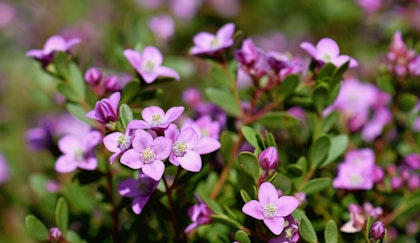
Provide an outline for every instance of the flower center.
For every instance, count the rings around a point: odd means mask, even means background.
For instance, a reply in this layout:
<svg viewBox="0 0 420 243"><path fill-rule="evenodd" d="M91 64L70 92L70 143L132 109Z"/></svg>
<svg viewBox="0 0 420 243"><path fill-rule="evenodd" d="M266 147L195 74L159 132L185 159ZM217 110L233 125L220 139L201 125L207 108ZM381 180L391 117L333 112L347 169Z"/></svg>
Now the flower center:
<svg viewBox="0 0 420 243"><path fill-rule="evenodd" d="M153 61L148 60L144 66L144 71L147 72L152 73L154 71L155 67L155 63L151 62Z"/></svg>
<svg viewBox="0 0 420 243"><path fill-rule="evenodd" d="M158 126L164 123L164 122L160 114L155 114L153 115L152 116L152 122L151 122L152 124L150 125L154 126Z"/></svg>
<svg viewBox="0 0 420 243"><path fill-rule="evenodd" d="M210 42L210 46L213 48L214 48L218 47L219 43L219 40L216 38L215 38Z"/></svg>
<svg viewBox="0 0 420 243"><path fill-rule="evenodd" d="M139 192L141 196L146 196L151 194L152 193L153 185L153 184L149 182L151 181L143 180L145 181L140 181L138 186Z"/></svg>
<svg viewBox="0 0 420 243"><path fill-rule="evenodd" d="M293 228L287 228L289 229L285 230L285 234L287 239L290 239L293 235Z"/></svg>
<svg viewBox="0 0 420 243"><path fill-rule="evenodd" d="M187 149L188 149L188 147L184 142L180 141L176 142L172 145L172 150L177 157L181 157L185 154Z"/></svg>
<svg viewBox="0 0 420 243"><path fill-rule="evenodd" d="M123 151L127 150L131 145L131 137L129 136L121 135L118 140L117 143L118 143L118 147Z"/></svg>
<svg viewBox="0 0 420 243"><path fill-rule="evenodd" d="M354 174L350 176L350 181L351 185L359 185L361 183L361 179L359 175L355 174Z"/></svg>
<svg viewBox="0 0 420 243"><path fill-rule="evenodd" d="M264 207L263 214L265 218L271 218L276 217L277 213L277 208L274 204L270 203Z"/></svg>
<svg viewBox="0 0 420 243"><path fill-rule="evenodd" d="M141 151L141 161L146 164L152 163L155 159L155 155L154 151L150 148L146 148Z"/></svg>
<svg viewBox="0 0 420 243"><path fill-rule="evenodd" d="M333 61L332 60L332 58L329 54L325 54L323 57L323 60L328 63L329 62Z"/></svg>
<svg viewBox="0 0 420 243"><path fill-rule="evenodd" d="M75 159L77 162L81 162L84 161L84 151L81 149L76 149L75 152L74 157L75 155Z"/></svg>

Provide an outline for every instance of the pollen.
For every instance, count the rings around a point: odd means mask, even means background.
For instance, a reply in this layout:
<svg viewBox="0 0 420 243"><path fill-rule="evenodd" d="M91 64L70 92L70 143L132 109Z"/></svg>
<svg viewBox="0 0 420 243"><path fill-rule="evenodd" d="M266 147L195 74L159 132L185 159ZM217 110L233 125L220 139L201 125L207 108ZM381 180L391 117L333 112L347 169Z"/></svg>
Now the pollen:
<svg viewBox="0 0 420 243"><path fill-rule="evenodd" d="M274 204L270 203L266 205L263 210L263 214L265 218L271 218L276 217L277 213L277 208Z"/></svg>
<svg viewBox="0 0 420 243"><path fill-rule="evenodd" d="M141 151L141 160L144 164L148 164L153 162L155 159L155 155L154 151L150 148L146 148Z"/></svg>
<svg viewBox="0 0 420 243"><path fill-rule="evenodd" d="M164 122L160 114L155 114L153 115L152 116L152 120L151 125L153 126L157 126L163 124Z"/></svg>
<svg viewBox="0 0 420 243"><path fill-rule="evenodd" d="M186 142L178 141L180 142L175 142L172 146L172 150L177 157L181 157L185 154L187 149L188 149L188 146L184 143Z"/></svg>
<svg viewBox="0 0 420 243"><path fill-rule="evenodd" d="M118 142L118 147L123 151L127 150L130 147L131 143L130 145L131 137L129 136L121 135L118 139L117 144Z"/></svg>

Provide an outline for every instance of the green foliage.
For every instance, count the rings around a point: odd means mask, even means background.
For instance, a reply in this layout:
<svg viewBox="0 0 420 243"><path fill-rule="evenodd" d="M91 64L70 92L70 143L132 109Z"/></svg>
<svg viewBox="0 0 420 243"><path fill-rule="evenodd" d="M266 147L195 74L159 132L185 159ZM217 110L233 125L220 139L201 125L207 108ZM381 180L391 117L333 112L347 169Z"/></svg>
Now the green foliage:
<svg viewBox="0 0 420 243"><path fill-rule="evenodd" d="M306 241L312 243L317 243L318 239L316 233L312 224L303 211L299 210L295 210L292 214L294 218L298 221L299 221L299 232L301 237Z"/></svg>
<svg viewBox="0 0 420 243"><path fill-rule="evenodd" d="M55 218L56 224L64 236L65 235L66 235L68 227L69 215L69 211L67 203L63 197L60 197L57 203L55 214Z"/></svg>
<svg viewBox="0 0 420 243"><path fill-rule="evenodd" d="M337 226L334 220L329 220L326 226L324 233L325 242L328 243L337 243L338 241L338 231Z"/></svg>
<svg viewBox="0 0 420 243"><path fill-rule="evenodd" d="M243 152L239 154L238 159L239 164L242 169L256 181L257 181L261 172L261 167L260 169L259 163L257 158L254 154L247 152Z"/></svg>
<svg viewBox="0 0 420 243"><path fill-rule="evenodd" d="M230 115L236 117L240 116L240 110L241 110L237 101L233 95L230 91L218 88L208 88L204 91L210 101L221 107L224 110Z"/></svg>
<svg viewBox="0 0 420 243"><path fill-rule="evenodd" d="M311 166L311 168L315 169L316 168L326 159L330 149L331 143L331 141L329 137L325 135L324 135L320 137L311 145L309 153L309 158Z"/></svg>
<svg viewBox="0 0 420 243"><path fill-rule="evenodd" d="M49 232L47 228L36 216L32 215L28 215L25 219L25 225L26 231L30 238L34 240L46 241L47 240L49 236Z"/></svg>
<svg viewBox="0 0 420 243"><path fill-rule="evenodd" d="M321 191L325 189L331 185L331 179L326 177L322 177L320 178L316 178L308 181L302 190L304 192L308 195Z"/></svg>
<svg viewBox="0 0 420 243"><path fill-rule="evenodd" d="M251 242L247 234L242 230L238 230L237 232L236 230L235 237L234 236L235 240L236 241L242 243L251 243Z"/></svg>
<svg viewBox="0 0 420 243"><path fill-rule="evenodd" d="M258 120L259 123L264 126L270 129L274 129L289 128L297 126L298 122L298 120L294 117L286 112L278 111L274 111L272 112L268 112Z"/></svg>

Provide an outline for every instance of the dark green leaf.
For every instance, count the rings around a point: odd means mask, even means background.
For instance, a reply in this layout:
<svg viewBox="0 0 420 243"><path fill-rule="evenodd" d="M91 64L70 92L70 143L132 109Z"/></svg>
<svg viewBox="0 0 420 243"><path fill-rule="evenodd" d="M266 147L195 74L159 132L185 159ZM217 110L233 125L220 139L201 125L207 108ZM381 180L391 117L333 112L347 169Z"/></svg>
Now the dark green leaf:
<svg viewBox="0 0 420 243"><path fill-rule="evenodd" d="M281 100L285 100L292 96L295 90L299 84L299 76L297 75L288 75L283 81L279 87L279 96Z"/></svg>
<svg viewBox="0 0 420 243"><path fill-rule="evenodd" d="M261 169L257 158L253 153L247 152L243 152L239 154L238 159L239 164L244 171L248 174L256 181L257 181L260 175L260 171Z"/></svg>
<svg viewBox="0 0 420 243"><path fill-rule="evenodd" d="M414 95L409 93L403 93L399 95L398 100L398 109L404 112L411 112L417 103L417 96Z"/></svg>
<svg viewBox="0 0 420 243"><path fill-rule="evenodd" d="M233 139L234 134L233 133L226 130L225 130L221 133L220 137L220 141L221 145L220 151L225 162L229 161L232 158L230 158L234 145L234 137Z"/></svg>
<svg viewBox="0 0 420 243"><path fill-rule="evenodd" d="M330 92L329 88L327 84L318 84L315 88L314 90L312 99L315 107L318 113L321 113L328 104L328 103Z"/></svg>
<svg viewBox="0 0 420 243"><path fill-rule="evenodd" d="M328 132L337 122L340 116L339 112L335 110L333 111L325 117L324 117L322 125L322 132Z"/></svg>
<svg viewBox="0 0 420 243"><path fill-rule="evenodd" d="M291 191L292 187L292 182L290 178L280 173L276 173L272 178L270 182L277 188L283 191L283 193L287 194Z"/></svg>
<svg viewBox="0 0 420 243"><path fill-rule="evenodd" d="M57 84L57 90L66 97L67 100L75 103L79 103L81 102L81 98L80 97L74 89L67 83L61 82Z"/></svg>
<svg viewBox="0 0 420 243"><path fill-rule="evenodd" d="M214 85L216 87L230 87L232 84L232 82L229 77L220 65L216 64L213 64L210 69L210 80L213 86Z"/></svg>
<svg viewBox="0 0 420 243"><path fill-rule="evenodd" d="M91 119L86 118L86 115L87 111L81 106L77 104L71 103L67 103L66 105L66 109L74 116L82 121L83 121L89 124L94 124L94 121Z"/></svg>
<svg viewBox="0 0 420 243"><path fill-rule="evenodd" d="M245 190L241 189L240 192L242 198L245 203L246 203L252 200L250 196L249 195Z"/></svg>
<svg viewBox="0 0 420 243"><path fill-rule="evenodd" d="M336 69L336 66L334 64L330 63L326 63L322 68L320 71L318 75L318 79L322 79L328 77L332 77L332 76Z"/></svg>
<svg viewBox="0 0 420 243"><path fill-rule="evenodd" d="M69 74L69 63L66 52L59 51L55 53L54 60L54 65L55 69L59 76L63 77L64 79L68 79L70 75Z"/></svg>
<svg viewBox="0 0 420 243"><path fill-rule="evenodd" d="M392 76L385 75L383 75L378 78L377 83L379 87L379 88L388 93L392 95L395 93L394 81L393 80L391 77Z"/></svg>
<svg viewBox="0 0 420 243"><path fill-rule="evenodd" d="M348 136L344 134L340 135L338 135L331 138L331 145L329 149L328 155L326 159L320 166L320 168L323 168L333 162L346 151L348 142Z"/></svg>
<svg viewBox="0 0 420 243"><path fill-rule="evenodd" d="M314 132L316 127L317 119L317 117L315 113L311 112L307 112L306 115L306 120L311 131Z"/></svg>
<svg viewBox="0 0 420 243"><path fill-rule="evenodd" d="M299 106L303 108L305 108L309 110L313 110L313 100L309 97L302 97L292 96L287 102L287 104L289 104L292 106Z"/></svg>
<svg viewBox="0 0 420 243"><path fill-rule="evenodd" d="M66 240L71 243L84 243L85 241L80 238L76 232L69 230L65 236Z"/></svg>
<svg viewBox="0 0 420 243"><path fill-rule="evenodd" d="M211 217L211 219L215 222L221 223L235 228L238 229L240 229L242 226L239 222L231 218L230 218L223 214L212 214Z"/></svg>
<svg viewBox="0 0 420 243"><path fill-rule="evenodd" d="M65 235L67 231L68 225L68 216L69 218L68 206L64 198L62 197L58 200L56 208L55 215L56 224L61 231L63 235Z"/></svg>
<svg viewBox="0 0 420 243"><path fill-rule="evenodd" d="M316 168L326 159L330 148L331 142L329 137L325 135L324 135L320 137L311 145L309 153L309 157L311 166L311 168L315 169Z"/></svg>
<svg viewBox="0 0 420 243"><path fill-rule="evenodd" d="M298 209L292 213L292 215L296 220L300 221L299 228L299 232L301 237L306 241L310 243L317 243L318 241L316 233L311 223L303 211L302 211Z"/></svg>
<svg viewBox="0 0 420 243"><path fill-rule="evenodd" d="M331 185L331 179L326 177L321 177L323 178L316 178L308 181L307 183L302 190L304 192L308 195L311 194L318 192L322 190L323 190Z"/></svg>
<svg viewBox="0 0 420 243"><path fill-rule="evenodd" d="M258 122L267 128L275 129L288 128L294 127L298 125L298 119L289 114L289 113L281 111L275 111L273 112L269 112L259 119Z"/></svg>
<svg viewBox="0 0 420 243"><path fill-rule="evenodd" d="M300 177L303 173L303 171L301 167L297 164L291 164L286 167L286 172L287 176L291 178L296 177Z"/></svg>
<svg viewBox="0 0 420 243"><path fill-rule="evenodd" d="M329 86L331 87L330 89L329 98L328 96L327 106L328 106L334 103L334 102L339 94L341 87L341 83L338 83L333 86Z"/></svg>
<svg viewBox="0 0 420 243"><path fill-rule="evenodd" d="M334 72L332 78L332 86L335 86L342 78L342 76L344 73L348 68L350 61L348 61L342 65L337 69Z"/></svg>
<svg viewBox="0 0 420 243"><path fill-rule="evenodd" d="M140 86L139 82L135 81L131 81L125 85L122 91L121 103L129 103L134 101L137 97L140 91Z"/></svg>
<svg viewBox="0 0 420 243"><path fill-rule="evenodd" d="M369 216L367 220L366 226L365 230L367 231L365 232L368 237L370 233L370 229L375 220L373 216Z"/></svg>
<svg viewBox="0 0 420 243"><path fill-rule="evenodd" d="M206 205L210 208L213 213L218 214L223 214L223 211L220 205L215 201L210 198L206 195L202 193L199 193L200 197Z"/></svg>
<svg viewBox="0 0 420 243"><path fill-rule="evenodd" d="M338 231L337 226L334 220L329 220L327 224L324 232L325 242L328 243L337 243L338 241Z"/></svg>
<svg viewBox="0 0 420 243"><path fill-rule="evenodd" d="M71 84L71 85L79 98L79 100L84 100L85 98L85 92L86 84L84 80L83 76L79 68L75 63L71 62L69 65L69 81Z"/></svg>
<svg viewBox="0 0 420 243"><path fill-rule="evenodd" d="M251 127L247 126L243 126L241 129L244 136L247 141L255 148L259 147L258 140L257 141L257 136L259 133Z"/></svg>
<svg viewBox="0 0 420 243"><path fill-rule="evenodd" d="M251 243L251 242L246 232L242 230L238 230L235 234L234 239L235 237L235 241L242 243Z"/></svg>
<svg viewBox="0 0 420 243"><path fill-rule="evenodd" d="M232 92L223 89L215 88L207 88L205 91L206 95L208 96L209 100L219 106L226 111L229 115L237 117L241 115L241 109L237 101L232 94Z"/></svg>
<svg viewBox="0 0 420 243"><path fill-rule="evenodd" d="M119 114L122 126L123 126L123 129L126 129L127 126L130 121L133 120L133 114L130 107L126 104L122 104L120 107L119 112Z"/></svg>
<svg viewBox="0 0 420 243"><path fill-rule="evenodd" d="M48 240L49 236L49 231L42 221L41 222L38 218L33 215L28 215L25 219L25 227L28 234L31 239L36 240L44 241Z"/></svg>

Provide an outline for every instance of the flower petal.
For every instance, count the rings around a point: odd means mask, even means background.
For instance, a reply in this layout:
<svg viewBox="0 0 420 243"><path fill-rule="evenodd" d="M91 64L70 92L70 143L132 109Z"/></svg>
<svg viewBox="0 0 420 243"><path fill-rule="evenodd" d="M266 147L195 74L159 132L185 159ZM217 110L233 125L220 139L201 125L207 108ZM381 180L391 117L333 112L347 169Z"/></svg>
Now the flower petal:
<svg viewBox="0 0 420 243"><path fill-rule="evenodd" d="M67 49L66 50L67 45L66 42L61 36L55 35L56 36L51 36L46 42L44 46L44 54L49 54L54 51L66 51Z"/></svg>
<svg viewBox="0 0 420 243"><path fill-rule="evenodd" d="M276 187L275 189L274 185L269 182L265 182L261 184L261 185L258 192L258 198L260 203L264 206L270 203L273 203L277 201L279 197L278 198L278 193Z"/></svg>
<svg viewBox="0 0 420 243"><path fill-rule="evenodd" d="M184 110L184 107L180 106L176 106L169 109L164 116L165 123L170 123L174 121L181 116Z"/></svg>
<svg viewBox="0 0 420 243"><path fill-rule="evenodd" d="M175 140L180 141L181 141L185 143L189 149L193 149L195 147L199 140L199 136L198 135L192 127L189 127L182 130L181 131L178 138Z"/></svg>
<svg viewBox="0 0 420 243"><path fill-rule="evenodd" d="M147 132L145 130L139 129L135 131L135 137L133 138L132 145L134 149L138 152L141 152L143 149L148 148L150 147L153 141L153 137Z"/></svg>
<svg viewBox="0 0 420 243"><path fill-rule="evenodd" d="M123 181L118 185L117 189L120 195L122 196L131 198L136 197L140 194L139 191L139 181L133 178L130 178Z"/></svg>
<svg viewBox="0 0 420 243"><path fill-rule="evenodd" d="M178 80L180 79L179 75L174 69L164 66L159 66L155 71L156 74L161 77L170 77L175 79Z"/></svg>
<svg viewBox="0 0 420 243"><path fill-rule="evenodd" d="M145 82L149 84L156 80L158 77L159 76L157 72L156 74L156 71L152 72L142 72L144 71L140 72L141 75Z"/></svg>
<svg viewBox="0 0 420 243"><path fill-rule="evenodd" d="M322 38L318 43L316 47L317 49L317 58L322 59L322 57L326 54L334 58L338 56L340 51L338 46L336 42L333 39L329 38Z"/></svg>
<svg viewBox="0 0 420 243"><path fill-rule="evenodd" d="M159 181L162 177L164 172L165 166L163 162L159 160L155 160L154 162L147 164L144 165L142 169L142 172L149 177L156 181Z"/></svg>
<svg viewBox="0 0 420 243"><path fill-rule="evenodd" d="M133 169L140 169L143 165L143 164L140 160L140 154L138 153L133 149L129 149L122 155L120 160L121 164L125 165Z"/></svg>
<svg viewBox="0 0 420 243"><path fill-rule="evenodd" d="M86 161L80 162L77 165L77 166L82 169L87 170L95 170L97 167L97 161L96 157L93 157L93 156L86 159L84 160Z"/></svg>
<svg viewBox="0 0 420 243"><path fill-rule="evenodd" d="M123 53L126 58L133 67L135 69L139 72L141 64L141 54L134 50L130 49L126 49Z"/></svg>
<svg viewBox="0 0 420 243"><path fill-rule="evenodd" d="M117 146L119 146L118 141L122 135L123 137L124 135L124 134L120 132L116 132L109 134L103 138L103 142L106 149L112 152L119 152L122 150Z"/></svg>
<svg viewBox="0 0 420 243"><path fill-rule="evenodd" d="M82 145L81 144L81 139L76 136L72 135L64 135L58 142L58 146L61 152L63 152L63 154L72 155L76 152L75 151L79 150L83 151L84 150Z"/></svg>
<svg viewBox="0 0 420 243"><path fill-rule="evenodd" d="M284 228L284 224L285 222L283 217L274 217L272 218L267 218L263 219L264 222L267 227L269 228L272 233L276 235L280 235Z"/></svg>
<svg viewBox="0 0 420 243"><path fill-rule="evenodd" d="M250 216L260 220L264 219L263 213L263 209L260 203L256 200L252 200L248 202L242 207L242 211L246 214Z"/></svg>
<svg viewBox="0 0 420 243"><path fill-rule="evenodd" d="M317 51L314 45L308 42L302 42L300 45L300 47L310 54L313 58L316 58L316 55Z"/></svg>
<svg viewBox="0 0 420 243"><path fill-rule="evenodd" d="M158 137L156 138L155 138L151 146L150 147L154 150L156 158L156 159L161 160L168 158L172 148L172 142L169 138L163 137Z"/></svg>
<svg viewBox="0 0 420 243"><path fill-rule="evenodd" d="M165 116L165 113L162 108L161 108L157 106L152 106L144 108L142 112L142 116L143 120L147 122L148 124L152 124L153 122L153 116L157 116L159 115L163 120Z"/></svg>
<svg viewBox="0 0 420 243"><path fill-rule="evenodd" d="M151 46L147 46L143 49L142 54L142 67L146 63L150 61L151 62L156 66L154 67L158 67L162 64L163 58L161 52L155 47Z"/></svg>
<svg viewBox="0 0 420 243"><path fill-rule="evenodd" d="M211 47L211 42L216 38L215 35L212 34L207 32L201 32L199 33L193 37L193 42L195 46L207 49ZM191 53L194 54L196 53ZM206 49L205 51L207 51Z"/></svg>
<svg viewBox="0 0 420 243"><path fill-rule="evenodd" d="M165 137L169 138L172 142L175 142L178 138L180 132L179 131L176 125L174 124L170 124L166 130L164 132Z"/></svg>
<svg viewBox="0 0 420 243"><path fill-rule="evenodd" d="M150 197L151 196L147 196L145 197L137 197L133 199L132 205L132 209L135 214L140 214L142 210L148 201Z"/></svg>
<svg viewBox="0 0 420 243"><path fill-rule="evenodd" d="M221 145L219 141L213 138L209 137L202 137L196 146L194 150L198 152L200 154L207 154L215 151L219 149Z"/></svg>
<svg viewBox="0 0 420 243"><path fill-rule="evenodd" d="M186 170L193 172L197 172L201 170L202 166L202 161L200 155L196 152L192 150L187 150L185 154L181 157L177 157L178 160L182 168L183 168Z"/></svg>
<svg viewBox="0 0 420 243"><path fill-rule="evenodd" d="M102 138L102 134L98 131L92 131L87 134L83 138L82 144L84 145L84 151L89 151L91 150L97 145L101 142Z"/></svg>
<svg viewBox="0 0 420 243"><path fill-rule="evenodd" d="M149 125L146 121L140 120L133 120L128 123L130 124L128 124L126 129L128 130L137 129L147 129L151 127L150 124Z"/></svg>
<svg viewBox="0 0 420 243"><path fill-rule="evenodd" d="M277 206L277 216L285 217L285 216L289 215L298 207L299 203L299 202L295 197L291 196L281 196L275 203L276 208Z"/></svg>
<svg viewBox="0 0 420 243"><path fill-rule="evenodd" d="M228 23L223 26L218 30L216 35L218 40L220 41L223 47L227 47L233 44L232 36L233 36L235 28L235 25L232 23Z"/></svg>
<svg viewBox="0 0 420 243"><path fill-rule="evenodd" d="M59 173L66 173L71 172L77 169L77 163L72 156L66 155L61 155L57 160L55 164L55 170Z"/></svg>

